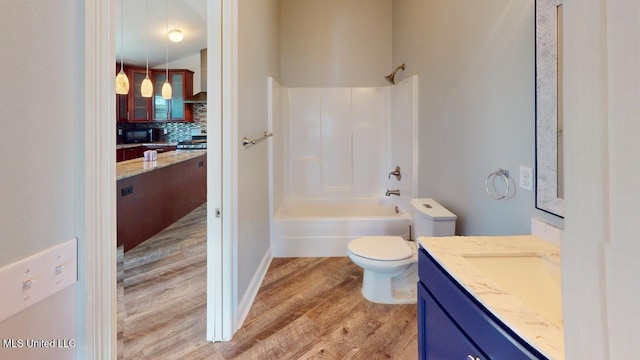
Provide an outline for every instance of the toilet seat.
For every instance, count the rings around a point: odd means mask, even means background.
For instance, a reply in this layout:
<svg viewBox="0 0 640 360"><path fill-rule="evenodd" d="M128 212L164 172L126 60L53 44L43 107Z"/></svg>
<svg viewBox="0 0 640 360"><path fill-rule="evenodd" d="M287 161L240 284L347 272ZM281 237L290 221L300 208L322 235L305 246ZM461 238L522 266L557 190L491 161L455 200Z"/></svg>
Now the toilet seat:
<svg viewBox="0 0 640 360"><path fill-rule="evenodd" d="M356 239L348 243L348 250L355 255L365 258L378 261L395 261L407 259L415 253L402 237L398 236L367 236Z"/></svg>

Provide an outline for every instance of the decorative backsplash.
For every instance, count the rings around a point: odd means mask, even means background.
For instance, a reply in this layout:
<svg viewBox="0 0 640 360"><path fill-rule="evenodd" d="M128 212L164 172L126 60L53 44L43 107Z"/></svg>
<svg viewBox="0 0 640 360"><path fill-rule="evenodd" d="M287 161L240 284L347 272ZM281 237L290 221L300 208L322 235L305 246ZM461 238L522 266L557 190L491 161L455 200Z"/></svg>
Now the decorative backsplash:
<svg viewBox="0 0 640 360"><path fill-rule="evenodd" d="M144 129L157 128L164 129L160 138L154 141L159 142L176 143L182 141L191 140L192 130L198 129L202 132L206 132L207 106L206 104L194 104L193 109L193 122L189 123L183 122L172 122L129 124L118 124L118 129ZM118 143L121 143L121 136L118 136Z"/></svg>
<svg viewBox="0 0 640 360"><path fill-rule="evenodd" d="M197 103L193 105L193 123L199 125L202 130L206 131L207 108L207 104L205 103Z"/></svg>

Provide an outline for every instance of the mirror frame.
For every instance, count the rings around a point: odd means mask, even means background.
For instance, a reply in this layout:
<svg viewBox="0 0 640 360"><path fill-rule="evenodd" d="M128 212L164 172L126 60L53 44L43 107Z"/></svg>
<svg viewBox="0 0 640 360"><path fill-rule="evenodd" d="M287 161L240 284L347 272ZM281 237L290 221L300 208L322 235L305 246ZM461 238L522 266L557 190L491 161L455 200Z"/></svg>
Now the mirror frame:
<svg viewBox="0 0 640 360"><path fill-rule="evenodd" d="M558 58L558 6L562 5L562 0L536 0L535 9L535 69L536 77L535 106L536 138L535 142L536 154L536 208L562 218L564 217L564 199L558 197Z"/></svg>

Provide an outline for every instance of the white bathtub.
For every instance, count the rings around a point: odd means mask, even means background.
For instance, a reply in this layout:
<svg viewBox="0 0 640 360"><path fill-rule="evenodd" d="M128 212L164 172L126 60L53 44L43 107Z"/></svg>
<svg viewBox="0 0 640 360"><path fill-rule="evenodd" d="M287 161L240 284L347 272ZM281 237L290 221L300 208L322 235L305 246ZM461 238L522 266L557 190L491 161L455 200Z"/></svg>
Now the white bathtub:
<svg viewBox="0 0 640 360"><path fill-rule="evenodd" d="M392 199L385 198L373 199L315 199L311 200L285 199L274 217L271 241L273 257L321 257L346 256L347 245L351 240L361 236L374 235L391 235L408 236L412 218L408 213L394 204Z"/></svg>

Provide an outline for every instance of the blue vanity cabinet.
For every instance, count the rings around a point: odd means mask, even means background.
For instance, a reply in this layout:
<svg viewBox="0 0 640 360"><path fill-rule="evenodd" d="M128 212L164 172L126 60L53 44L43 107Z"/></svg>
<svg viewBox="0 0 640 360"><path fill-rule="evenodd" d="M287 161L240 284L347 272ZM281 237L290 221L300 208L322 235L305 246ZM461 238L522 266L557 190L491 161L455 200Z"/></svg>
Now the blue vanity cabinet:
<svg viewBox="0 0 640 360"><path fill-rule="evenodd" d="M418 331L419 359L432 360L476 359L483 360L494 360L547 359L492 314L470 294L433 259L424 249L420 247L419 258L418 312Z"/></svg>
<svg viewBox="0 0 640 360"><path fill-rule="evenodd" d="M467 337L448 316L442 309L435 299L429 294L423 284L418 283L418 323L419 329L427 329L428 331L422 331L420 335L419 348L420 359L438 360L458 359L464 360L481 358L481 351L475 347Z"/></svg>

